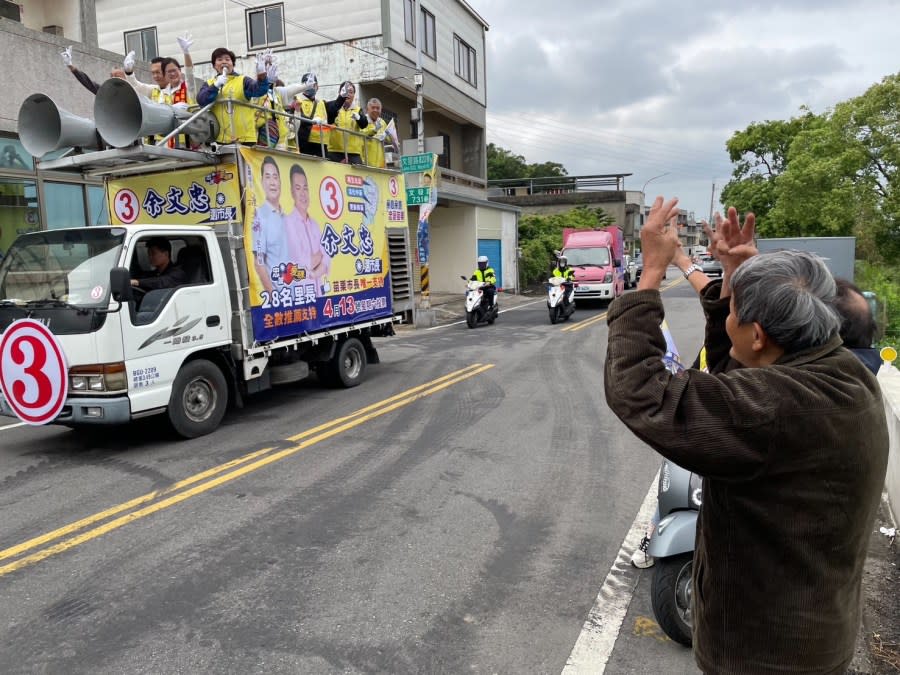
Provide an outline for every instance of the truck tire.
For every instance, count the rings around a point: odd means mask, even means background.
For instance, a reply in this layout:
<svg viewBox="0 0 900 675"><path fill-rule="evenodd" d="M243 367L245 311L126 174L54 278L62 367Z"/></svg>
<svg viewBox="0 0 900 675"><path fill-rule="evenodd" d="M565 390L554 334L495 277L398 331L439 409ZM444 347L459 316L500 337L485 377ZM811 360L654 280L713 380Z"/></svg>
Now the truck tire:
<svg viewBox="0 0 900 675"><path fill-rule="evenodd" d="M210 433L218 427L226 411L228 400L228 388L224 375L216 365L204 358L187 362L179 371L174 382L168 406L168 418L174 430L184 438L193 438Z"/></svg>
<svg viewBox="0 0 900 675"><path fill-rule="evenodd" d="M364 346L359 339L352 337L341 342L330 364L332 372L332 381L335 385L347 388L355 387L363 381L367 364L367 359Z"/></svg>
<svg viewBox="0 0 900 675"><path fill-rule="evenodd" d="M651 585L651 599L653 611L658 623L668 637L684 646L692 647L692 570L693 552L666 558L657 558Z"/></svg>

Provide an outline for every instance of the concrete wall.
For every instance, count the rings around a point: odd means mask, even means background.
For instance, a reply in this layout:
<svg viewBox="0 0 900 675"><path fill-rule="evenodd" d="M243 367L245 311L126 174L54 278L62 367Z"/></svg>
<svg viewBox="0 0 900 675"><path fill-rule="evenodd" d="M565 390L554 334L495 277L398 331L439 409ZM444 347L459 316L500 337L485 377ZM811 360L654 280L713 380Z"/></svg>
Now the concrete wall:
<svg viewBox="0 0 900 675"><path fill-rule="evenodd" d="M19 23L0 18L0 62L5 64L9 73L28 73L27 77L7 77L4 87L4 96L0 98L0 131L16 133L18 110L25 98L34 93L41 92L50 96L58 105L79 116L93 118L94 96L76 80L62 63L59 53L72 44L74 65L98 82L104 82L113 67L120 67L123 55L79 44L67 37L61 37L33 30ZM139 79L150 81L149 69L136 69Z"/></svg>
<svg viewBox="0 0 900 675"><path fill-rule="evenodd" d="M459 279L460 275L469 276L476 267L477 247L477 207L460 205L451 207L438 206L430 217L431 255L429 270L431 291L444 293L449 292L458 292L462 295L464 283ZM413 225L412 241L415 241L415 225Z"/></svg>
<svg viewBox="0 0 900 675"><path fill-rule="evenodd" d="M890 437L890 452L885 487L894 523L896 526L900 517L900 371L893 367L882 367L878 376L883 395Z"/></svg>

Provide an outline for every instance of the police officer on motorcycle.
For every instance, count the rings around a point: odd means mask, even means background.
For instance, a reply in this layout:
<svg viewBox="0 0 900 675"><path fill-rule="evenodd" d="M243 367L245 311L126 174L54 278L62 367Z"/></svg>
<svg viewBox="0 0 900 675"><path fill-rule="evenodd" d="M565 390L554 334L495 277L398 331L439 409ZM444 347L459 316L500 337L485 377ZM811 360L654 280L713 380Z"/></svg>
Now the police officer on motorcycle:
<svg viewBox="0 0 900 675"><path fill-rule="evenodd" d="M575 274L574 269L568 266L567 256L561 254L557 259L557 266L552 273L552 277L559 277L563 278L566 291L564 298L564 302L568 305L572 300L572 296L574 289Z"/></svg>
<svg viewBox="0 0 900 675"><path fill-rule="evenodd" d="M486 308L493 308L496 285L496 275L494 269L489 266L489 260L487 256L482 255L477 258L477 268L470 278L473 281L480 281L486 284L482 289L486 303Z"/></svg>

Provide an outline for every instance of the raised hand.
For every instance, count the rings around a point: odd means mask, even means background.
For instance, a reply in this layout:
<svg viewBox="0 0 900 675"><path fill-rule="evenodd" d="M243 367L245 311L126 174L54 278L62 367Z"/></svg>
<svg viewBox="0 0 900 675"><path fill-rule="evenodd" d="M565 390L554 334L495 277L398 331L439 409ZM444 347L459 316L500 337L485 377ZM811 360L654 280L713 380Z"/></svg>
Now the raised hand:
<svg viewBox="0 0 900 675"><path fill-rule="evenodd" d="M187 32L182 36L176 38L179 45L181 49L184 54L188 54L193 43L193 39L191 33Z"/></svg>
<svg viewBox="0 0 900 675"><path fill-rule="evenodd" d="M123 68L125 72L130 74L134 70L135 62L135 53L133 50L128 52L124 59L123 64Z"/></svg>
<svg viewBox="0 0 900 675"><path fill-rule="evenodd" d="M68 46L61 54L62 59L65 66L70 67L72 66L72 46Z"/></svg>
<svg viewBox="0 0 900 675"><path fill-rule="evenodd" d="M640 236L644 266L639 287L653 289L658 287L667 268L681 244L678 235L678 229L675 222L678 214L677 197L664 202L663 196L658 196L654 202L649 212L648 217L641 229Z"/></svg>

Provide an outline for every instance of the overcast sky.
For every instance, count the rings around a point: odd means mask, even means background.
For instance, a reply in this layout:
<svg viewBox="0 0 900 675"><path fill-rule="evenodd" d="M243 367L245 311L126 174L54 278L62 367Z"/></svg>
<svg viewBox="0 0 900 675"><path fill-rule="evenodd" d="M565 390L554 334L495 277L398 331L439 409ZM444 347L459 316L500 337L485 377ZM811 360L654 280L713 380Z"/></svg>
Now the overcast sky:
<svg viewBox="0 0 900 675"><path fill-rule="evenodd" d="M600 3L581 0L468 0L488 24L488 141L524 156L527 162L558 161L573 175L629 173L625 189L638 190L653 176L669 173L646 186L648 203L658 194L680 197L680 206L706 219L714 181L716 186L716 210L721 189L732 173L724 142L736 131L755 121L791 118L803 104L819 114L841 101L860 94L883 77L900 70L900 0L608 0Z"/></svg>

